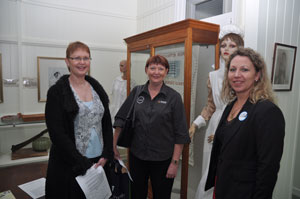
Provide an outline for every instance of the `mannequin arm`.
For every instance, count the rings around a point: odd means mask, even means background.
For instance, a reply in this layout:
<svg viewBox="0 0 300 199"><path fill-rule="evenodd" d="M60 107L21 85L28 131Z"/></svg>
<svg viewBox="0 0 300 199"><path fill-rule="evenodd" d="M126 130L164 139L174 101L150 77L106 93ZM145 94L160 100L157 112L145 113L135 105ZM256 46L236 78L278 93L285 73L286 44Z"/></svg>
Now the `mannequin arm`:
<svg viewBox="0 0 300 199"><path fill-rule="evenodd" d="M193 137L196 130L196 124L192 123L189 129L189 135L191 139Z"/></svg>
<svg viewBox="0 0 300 199"><path fill-rule="evenodd" d="M211 117L214 112L215 112L216 108L216 107L213 100L213 96L212 89L209 77L207 83L208 94L207 101L207 102L205 106L202 110L200 115L203 117L205 121L211 120L210 119Z"/></svg>
<svg viewBox="0 0 300 199"><path fill-rule="evenodd" d="M189 129L189 133L190 137L193 137L197 127L200 128L206 125L206 122L204 118L200 115L198 116L191 125Z"/></svg>

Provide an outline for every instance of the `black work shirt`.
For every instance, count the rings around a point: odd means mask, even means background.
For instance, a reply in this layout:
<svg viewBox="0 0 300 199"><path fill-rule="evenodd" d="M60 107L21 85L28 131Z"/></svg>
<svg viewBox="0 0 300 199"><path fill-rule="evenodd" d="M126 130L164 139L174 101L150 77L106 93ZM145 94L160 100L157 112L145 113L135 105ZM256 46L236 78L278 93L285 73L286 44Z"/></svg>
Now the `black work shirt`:
<svg viewBox="0 0 300 199"><path fill-rule="evenodd" d="M168 159L172 157L174 149L174 144L184 144L190 142L184 108L180 94L173 89L164 84L162 86L160 91L155 98L151 100L151 97L148 90L148 81L139 94L135 103L135 113L134 130L135 132L130 150L135 156L143 160L160 161ZM122 127L135 95L137 88L134 88L121 107L116 115L115 120L114 127Z"/></svg>

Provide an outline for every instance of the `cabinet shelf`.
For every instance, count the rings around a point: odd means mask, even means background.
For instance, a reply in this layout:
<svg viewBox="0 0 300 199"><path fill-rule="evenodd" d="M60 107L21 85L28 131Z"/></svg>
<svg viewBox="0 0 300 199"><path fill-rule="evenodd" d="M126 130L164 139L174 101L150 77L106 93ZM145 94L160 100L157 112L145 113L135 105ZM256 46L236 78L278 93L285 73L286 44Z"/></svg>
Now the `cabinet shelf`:
<svg viewBox="0 0 300 199"><path fill-rule="evenodd" d="M7 122L0 121L0 127L11 126L16 127L14 126L21 125L25 125L36 124L45 123L45 120L39 120L35 121L25 122L24 121L20 119L21 120L9 121L5 121Z"/></svg>
<svg viewBox="0 0 300 199"><path fill-rule="evenodd" d="M49 155L45 156L35 157L19 159L15 160L11 160L11 153L2 153L4 154L0 154L0 168L3 167L12 166L16 165L32 163L37 162L48 161Z"/></svg>
<svg viewBox="0 0 300 199"><path fill-rule="evenodd" d="M23 158L21 159L12 160L12 152L8 152L4 150L5 151L0 152L0 168L3 167L5 167L17 165L32 163L36 162L47 161L50 155L44 156ZM17 119L19 120L9 121L4 121L6 122L0 121L0 129L6 130L4 129L15 127L36 126L45 125L45 120L40 120L24 122L22 119ZM6 135L5 134L4 139L8 139L10 134L10 133ZM13 140L9 140L8 143L16 143L11 141ZM13 130L18 133L19 129L18 129ZM0 143L0 145L3 144L5 143ZM5 132L7 131L2 131ZM13 131L8 131L11 132Z"/></svg>

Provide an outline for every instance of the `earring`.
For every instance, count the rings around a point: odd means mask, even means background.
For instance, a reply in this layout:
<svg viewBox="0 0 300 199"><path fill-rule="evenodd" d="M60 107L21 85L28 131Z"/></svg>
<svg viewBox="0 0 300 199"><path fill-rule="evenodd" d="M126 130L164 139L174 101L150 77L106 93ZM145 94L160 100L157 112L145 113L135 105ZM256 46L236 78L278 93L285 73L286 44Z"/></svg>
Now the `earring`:
<svg viewBox="0 0 300 199"><path fill-rule="evenodd" d="M235 91L231 88L230 89L230 93L233 97L235 95Z"/></svg>

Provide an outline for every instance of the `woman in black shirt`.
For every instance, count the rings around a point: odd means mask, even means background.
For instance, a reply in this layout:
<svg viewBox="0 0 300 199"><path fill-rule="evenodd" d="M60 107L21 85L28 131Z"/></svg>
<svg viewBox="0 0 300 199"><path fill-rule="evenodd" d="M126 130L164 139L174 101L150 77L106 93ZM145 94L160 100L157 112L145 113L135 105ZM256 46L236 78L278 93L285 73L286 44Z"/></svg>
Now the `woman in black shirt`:
<svg viewBox="0 0 300 199"><path fill-rule="evenodd" d="M159 54L149 58L145 67L145 71L148 76L149 80L142 88L134 104L135 108L134 135L130 149L129 163L130 167L130 172L133 178L132 189L132 199L147 199L148 180L150 177L154 198L166 199L170 198L174 179L176 176L178 168L178 162L183 149L183 145L190 142L184 108L180 94L173 89L164 84L164 79L168 73L169 67L168 60ZM126 117L138 88L134 88L120 109L115 118L114 152L116 158L120 158L116 145L118 137Z"/></svg>

